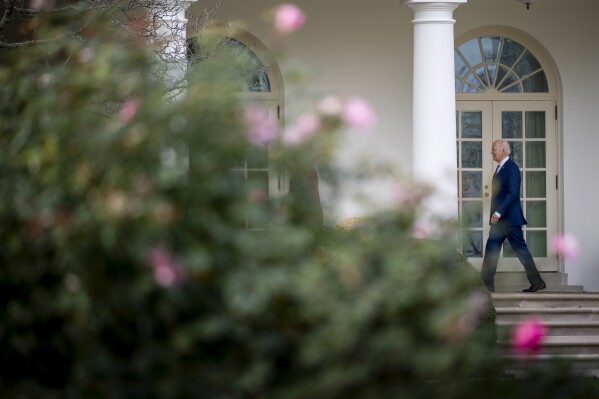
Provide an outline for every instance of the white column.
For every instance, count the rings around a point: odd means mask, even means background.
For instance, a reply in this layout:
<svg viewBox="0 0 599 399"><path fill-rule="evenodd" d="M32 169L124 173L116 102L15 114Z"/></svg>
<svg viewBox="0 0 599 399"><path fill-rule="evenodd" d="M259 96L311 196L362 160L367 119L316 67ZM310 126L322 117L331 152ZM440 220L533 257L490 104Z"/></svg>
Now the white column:
<svg viewBox="0 0 599 399"><path fill-rule="evenodd" d="M460 5L468 0L447 0L440 2L435 2L420 0L402 0L402 4L407 4L414 14L413 94L413 176L416 181L429 185L435 190L426 206L427 216L433 218L437 217L458 219L457 199L456 125L454 54L454 26L453 11Z"/></svg>
<svg viewBox="0 0 599 399"><path fill-rule="evenodd" d="M159 50L159 55L163 61L164 70L162 72L164 78L171 87L178 87L184 84L184 78L187 67L187 45L186 41L187 29L187 20L185 16L186 9L197 0L158 0L150 10L152 20L155 24L156 36L154 40ZM182 90L176 90L171 96L176 96Z"/></svg>

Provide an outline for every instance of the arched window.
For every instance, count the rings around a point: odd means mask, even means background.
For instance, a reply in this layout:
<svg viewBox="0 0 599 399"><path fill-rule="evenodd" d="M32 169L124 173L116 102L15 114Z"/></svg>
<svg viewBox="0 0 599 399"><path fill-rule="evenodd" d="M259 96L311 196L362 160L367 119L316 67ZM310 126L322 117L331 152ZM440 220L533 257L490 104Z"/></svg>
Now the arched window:
<svg viewBox="0 0 599 399"><path fill-rule="evenodd" d="M231 58L235 60L234 64L236 72L238 76L238 84L240 91L249 92L271 92L271 86L268 74L268 66L264 65L251 48L240 41L234 38L226 36L219 43L213 43L205 48L201 48L200 40L189 40L187 53L189 62L191 65L199 63L205 58L217 51L226 51Z"/></svg>
<svg viewBox="0 0 599 399"><path fill-rule="evenodd" d="M545 72L536 57L522 45L514 40L498 36L480 36L464 42L455 51L455 87L456 93L483 93L489 90L505 93L548 93L548 85Z"/></svg>
<svg viewBox="0 0 599 399"><path fill-rule="evenodd" d="M281 122L283 92L282 87L282 76L275 60L265 46L256 38L247 32L238 31L232 32L226 34L210 33L188 37L187 46L187 56L190 68L196 66L201 67L202 61L210 57L223 57L227 64L227 77L237 88L241 105L252 113L253 117L268 120L280 130ZM282 196L286 186L282 182L280 170L272 165L269 152L269 147L249 146L245 154L230 167L228 177L231 183L247 193L248 202L252 194L257 192L272 198ZM264 218L257 212L248 212L245 227L250 230L260 230L266 227Z"/></svg>

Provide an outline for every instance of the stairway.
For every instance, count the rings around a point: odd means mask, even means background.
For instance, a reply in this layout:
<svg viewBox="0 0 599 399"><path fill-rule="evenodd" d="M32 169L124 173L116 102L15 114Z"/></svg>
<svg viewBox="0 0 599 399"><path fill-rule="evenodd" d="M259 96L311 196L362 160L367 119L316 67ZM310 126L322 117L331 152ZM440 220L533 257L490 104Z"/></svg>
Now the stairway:
<svg viewBox="0 0 599 399"><path fill-rule="evenodd" d="M590 293L581 291L571 287L569 291L553 292L546 290L535 293L507 292L498 292L491 294L496 311L496 323L498 327L498 341L505 353L505 357L511 364L510 368L515 371L524 369L530 361L543 362L559 359L567 360L571 363L574 369L588 375L599 376L599 293ZM533 316L537 317L543 320L548 330L548 335L544 338L541 351L530 360L510 353L509 348L509 338L511 330L519 320Z"/></svg>

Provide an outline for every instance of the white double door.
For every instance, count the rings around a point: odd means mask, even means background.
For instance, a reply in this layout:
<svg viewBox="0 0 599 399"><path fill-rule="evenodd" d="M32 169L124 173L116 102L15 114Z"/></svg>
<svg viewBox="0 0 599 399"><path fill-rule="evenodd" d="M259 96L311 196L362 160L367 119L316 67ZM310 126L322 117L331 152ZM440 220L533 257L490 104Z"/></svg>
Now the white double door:
<svg viewBox="0 0 599 399"><path fill-rule="evenodd" d="M457 101L456 108L457 128L458 190L460 218L462 223L461 250L476 268L480 269L489 232L489 224L492 177L496 166L490 153L493 141L500 138L508 141L511 148L511 157L520 167L522 179L521 192L521 202L528 225L524 227L524 235L539 270L544 271L558 271L558 260L549 247L549 243L558 230L558 202L557 145L554 101ZM498 271L523 271L522 267L506 240L499 260Z"/></svg>

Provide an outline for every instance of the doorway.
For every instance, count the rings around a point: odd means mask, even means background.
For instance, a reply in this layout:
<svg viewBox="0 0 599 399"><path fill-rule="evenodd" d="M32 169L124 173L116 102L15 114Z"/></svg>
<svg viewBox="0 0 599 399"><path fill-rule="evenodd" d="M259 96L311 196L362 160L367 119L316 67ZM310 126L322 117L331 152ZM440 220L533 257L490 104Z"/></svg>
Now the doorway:
<svg viewBox="0 0 599 399"><path fill-rule="evenodd" d="M475 101L461 100L456 103L458 182L458 196L460 219L462 223L462 232L460 240L461 251L477 269L481 269L485 243L488 237L491 193L491 182L495 166L490 153L493 140L506 139L510 145L512 159L520 168L522 177L521 194L521 203L528 225L524 226L524 235L530 250L540 271L558 271L559 263L555 255L550 253L548 243L558 230L559 213L558 202L557 132L555 118L555 101ZM506 240L498 265L498 272L522 271L522 267Z"/></svg>

